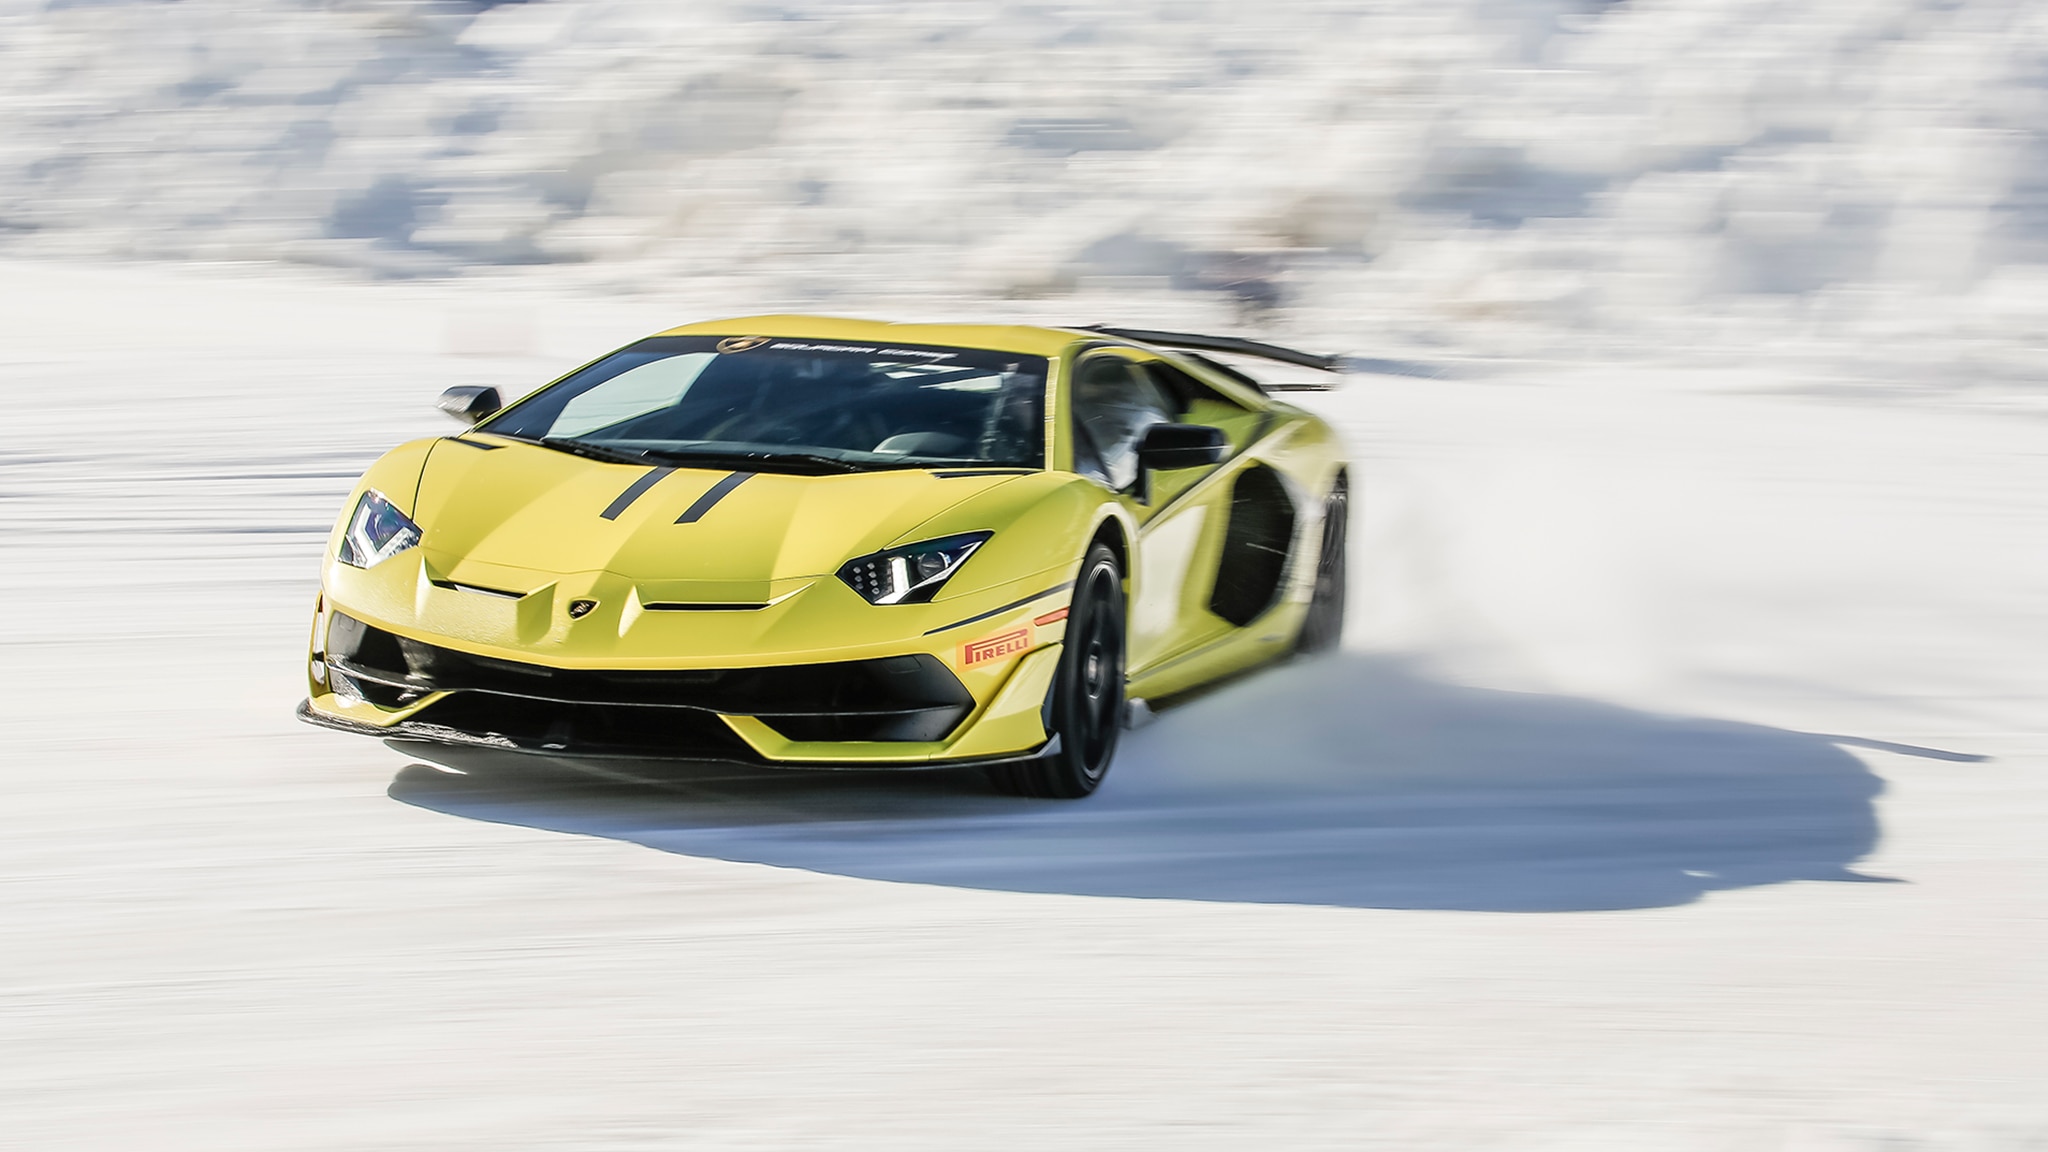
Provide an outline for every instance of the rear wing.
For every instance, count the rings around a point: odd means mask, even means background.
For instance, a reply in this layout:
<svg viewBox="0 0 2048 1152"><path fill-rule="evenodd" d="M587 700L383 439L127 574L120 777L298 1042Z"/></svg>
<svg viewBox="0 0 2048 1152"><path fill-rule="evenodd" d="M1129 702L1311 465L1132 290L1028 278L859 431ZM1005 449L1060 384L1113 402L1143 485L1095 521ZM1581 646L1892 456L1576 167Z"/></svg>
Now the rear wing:
<svg viewBox="0 0 2048 1152"><path fill-rule="evenodd" d="M1117 338L1193 353L1214 352L1247 356L1300 366L1334 374L1345 372L1349 362L1345 357L1321 355L1247 339L1187 333L1090 325L1078 329ZM1261 392L1290 391L1328 391L1332 384L1261 382L1205 356L1191 355L1193 359Z"/></svg>

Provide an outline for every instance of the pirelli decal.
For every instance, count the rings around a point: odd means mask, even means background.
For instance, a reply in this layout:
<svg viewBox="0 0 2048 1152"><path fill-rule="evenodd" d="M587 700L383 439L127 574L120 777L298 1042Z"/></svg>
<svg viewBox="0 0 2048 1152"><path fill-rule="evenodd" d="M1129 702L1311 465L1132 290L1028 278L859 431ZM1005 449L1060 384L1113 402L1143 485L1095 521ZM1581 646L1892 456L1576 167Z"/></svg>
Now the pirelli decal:
<svg viewBox="0 0 2048 1152"><path fill-rule="evenodd" d="M968 667L1020 653L1029 648L1031 643L1031 627L1022 627L966 643L960 647L961 666Z"/></svg>

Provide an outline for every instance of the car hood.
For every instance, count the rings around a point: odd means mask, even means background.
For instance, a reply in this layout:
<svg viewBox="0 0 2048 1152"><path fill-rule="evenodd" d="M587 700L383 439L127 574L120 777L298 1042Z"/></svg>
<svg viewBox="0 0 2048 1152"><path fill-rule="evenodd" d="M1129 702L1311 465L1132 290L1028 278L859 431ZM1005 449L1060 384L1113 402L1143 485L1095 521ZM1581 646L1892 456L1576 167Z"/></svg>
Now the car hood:
<svg viewBox="0 0 2048 1152"><path fill-rule="evenodd" d="M560 575L605 571L633 580L655 598L705 601L774 599L791 581L833 573L848 559L889 546L947 508L1019 477L1006 473L938 474L920 468L822 475L738 474L729 469L667 468L601 462L524 444L453 440L434 445L422 472L414 509L430 578L523 594Z"/></svg>

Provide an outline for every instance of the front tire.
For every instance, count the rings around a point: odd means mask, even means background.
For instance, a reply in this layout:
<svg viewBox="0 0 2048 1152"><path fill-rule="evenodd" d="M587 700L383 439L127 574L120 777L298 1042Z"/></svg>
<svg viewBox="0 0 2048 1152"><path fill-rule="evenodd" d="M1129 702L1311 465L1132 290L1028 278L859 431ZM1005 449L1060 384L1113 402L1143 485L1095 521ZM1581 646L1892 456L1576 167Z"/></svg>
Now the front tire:
<svg viewBox="0 0 2048 1152"><path fill-rule="evenodd" d="M1090 548L1076 583L1067 624L1066 637L1050 703L1051 733L1060 744L1056 752L1027 762L990 768L990 777L997 790L1020 796L1076 800L1095 791L1109 768L1123 725L1125 709L1125 603L1120 566L1109 548L1099 543Z"/></svg>

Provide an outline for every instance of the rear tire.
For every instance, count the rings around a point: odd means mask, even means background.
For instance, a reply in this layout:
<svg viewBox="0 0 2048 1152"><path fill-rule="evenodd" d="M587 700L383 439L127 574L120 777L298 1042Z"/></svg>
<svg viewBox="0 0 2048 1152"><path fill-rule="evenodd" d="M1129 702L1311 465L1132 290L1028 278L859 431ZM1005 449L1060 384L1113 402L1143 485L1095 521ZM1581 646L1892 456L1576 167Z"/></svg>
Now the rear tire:
<svg viewBox="0 0 2048 1152"><path fill-rule="evenodd" d="M1076 583L1067 623L1066 636L1050 700L1051 735L1060 743L1056 752L1027 762L992 767L988 772L996 789L1018 796L1075 800L1095 791L1110 766L1125 719L1125 606L1120 567L1110 549L1099 542L1090 548Z"/></svg>
<svg viewBox="0 0 2048 1152"><path fill-rule="evenodd" d="M1341 475L1325 504L1321 547L1319 551L1314 591L1296 643L1296 652L1307 654L1333 650L1341 643L1346 611L1348 488L1346 479Z"/></svg>

